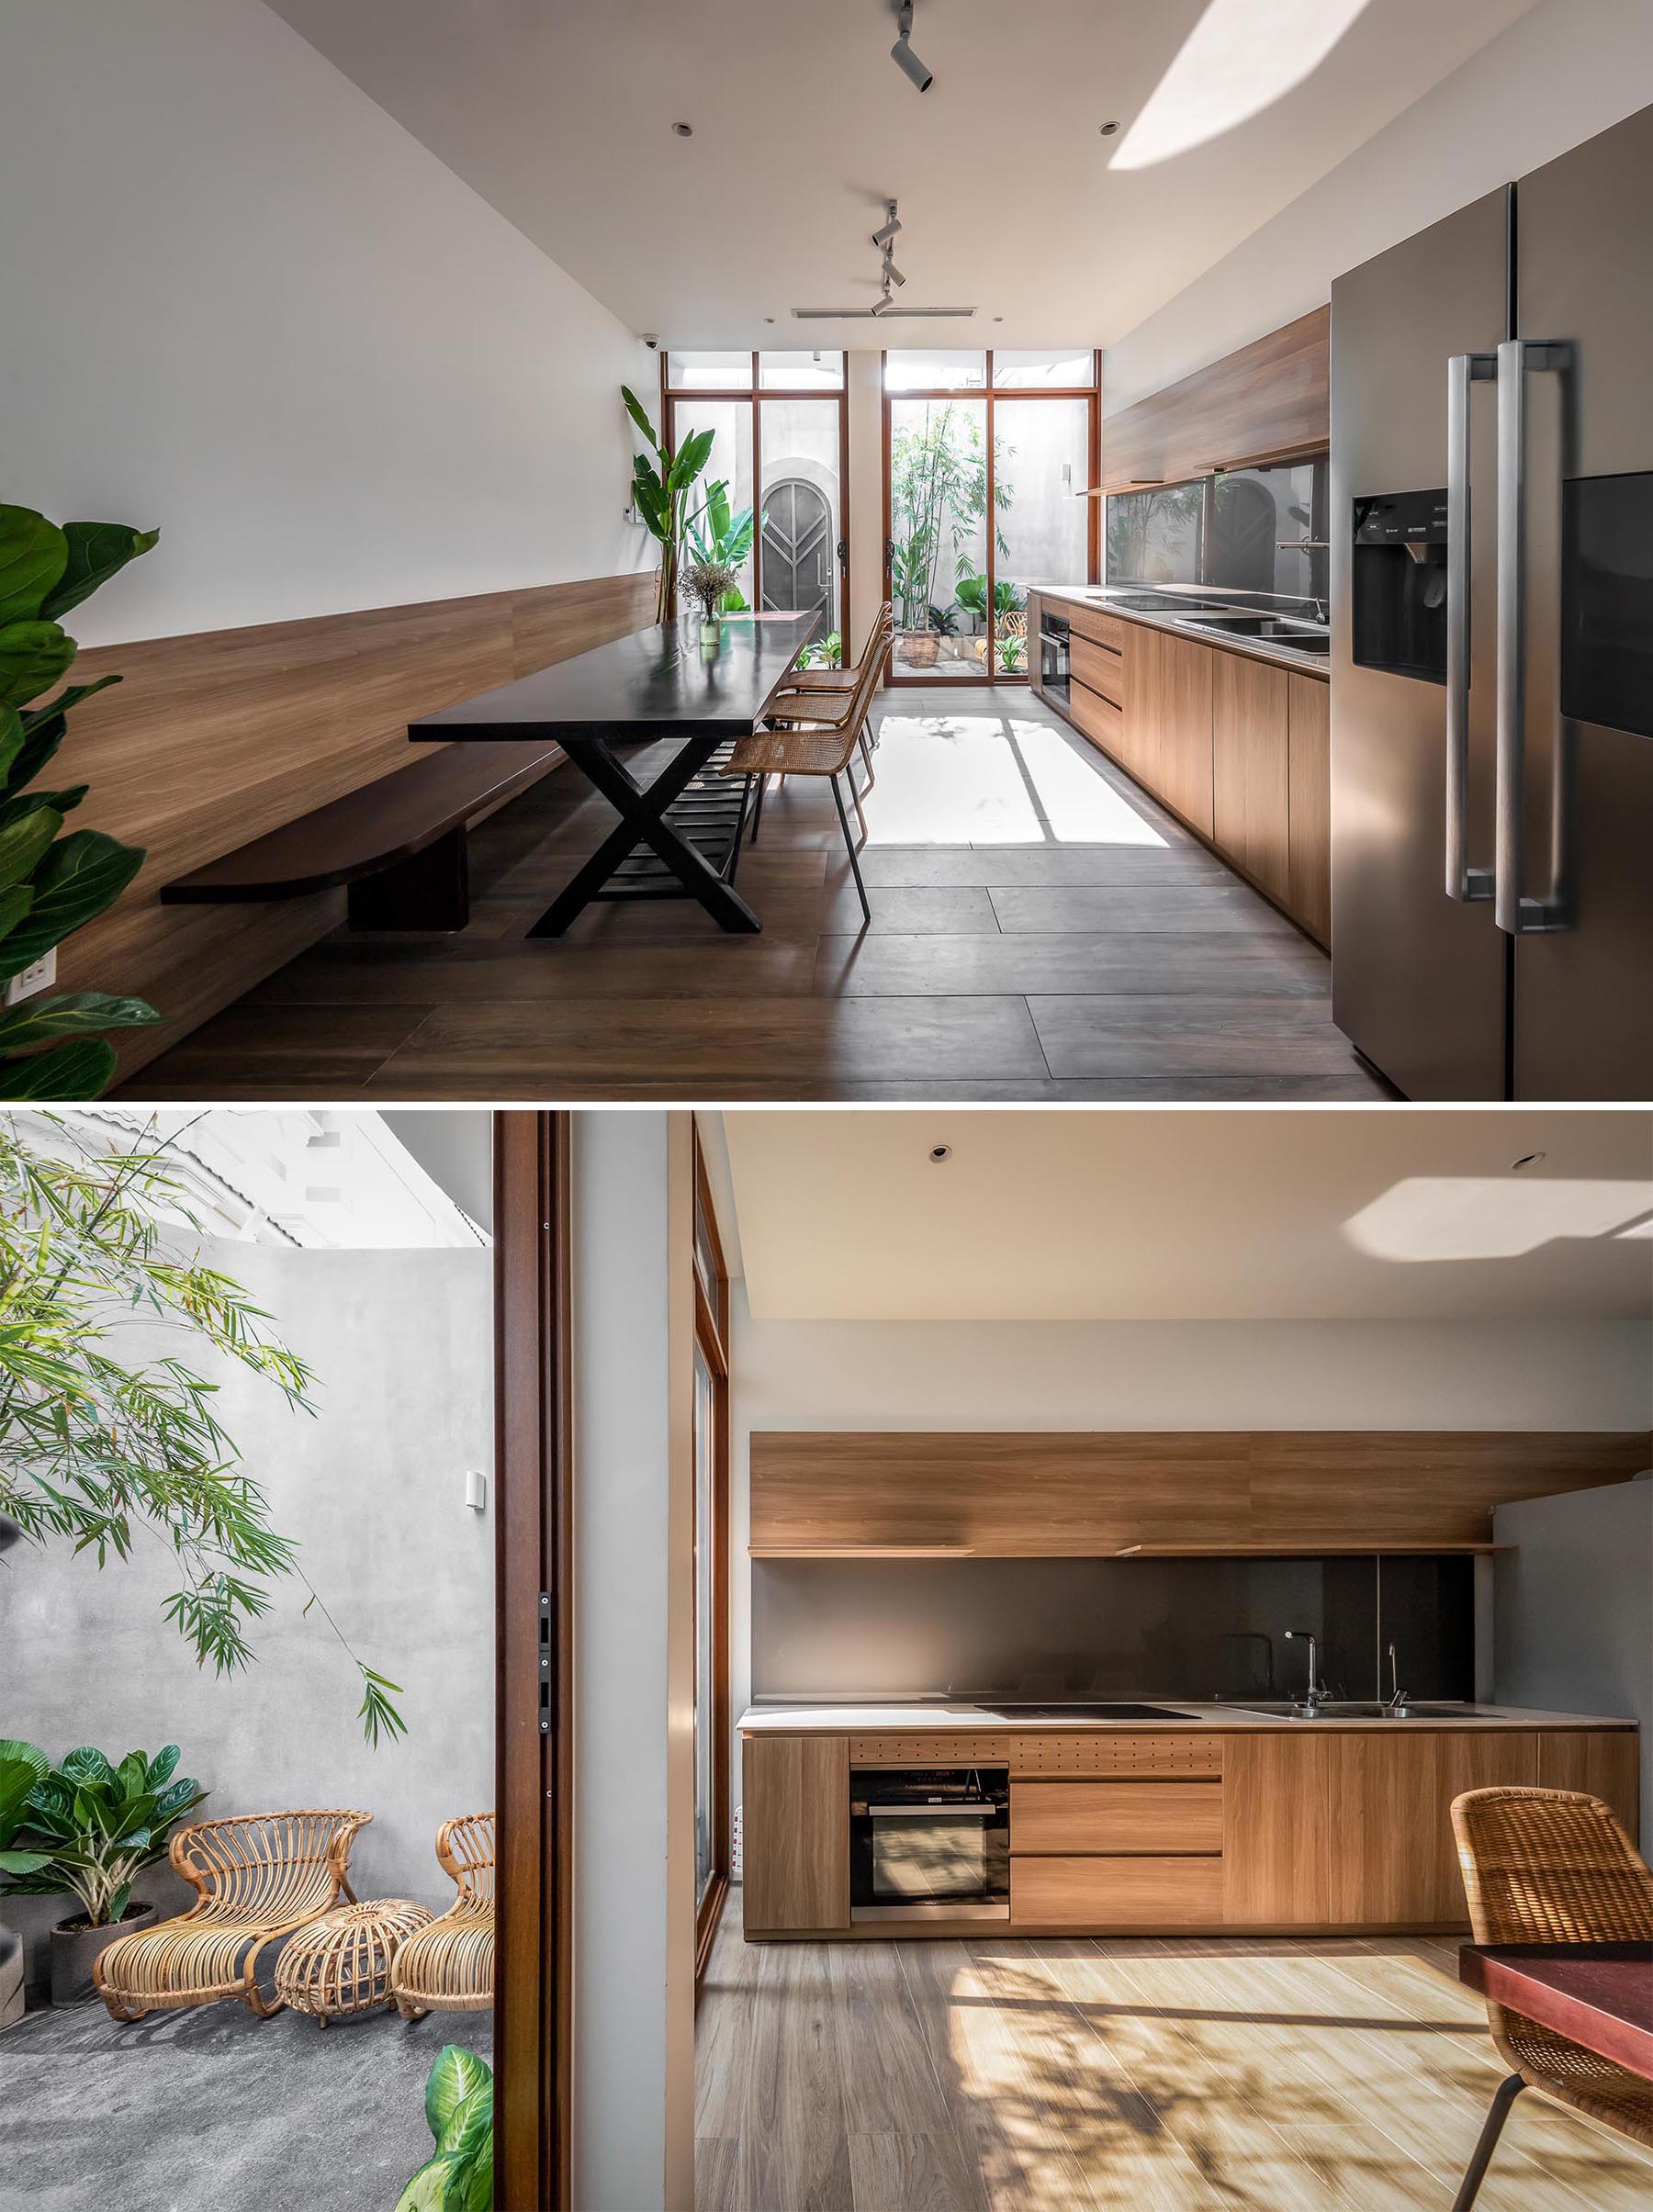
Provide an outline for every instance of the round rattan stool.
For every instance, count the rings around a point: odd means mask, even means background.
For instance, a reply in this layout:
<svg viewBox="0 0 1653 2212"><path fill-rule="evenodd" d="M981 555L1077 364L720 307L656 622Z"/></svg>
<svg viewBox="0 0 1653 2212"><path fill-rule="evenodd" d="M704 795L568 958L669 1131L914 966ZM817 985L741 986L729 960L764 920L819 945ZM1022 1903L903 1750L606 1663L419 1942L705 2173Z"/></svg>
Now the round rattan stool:
<svg viewBox="0 0 1653 2212"><path fill-rule="evenodd" d="M429 1924L433 1915L419 1904L399 1898L363 1901L331 1911L294 1933L278 1957L275 1977L277 1997L294 2009L313 2016L323 2028L329 2020L375 2009L391 2004L390 1971L402 1940Z"/></svg>

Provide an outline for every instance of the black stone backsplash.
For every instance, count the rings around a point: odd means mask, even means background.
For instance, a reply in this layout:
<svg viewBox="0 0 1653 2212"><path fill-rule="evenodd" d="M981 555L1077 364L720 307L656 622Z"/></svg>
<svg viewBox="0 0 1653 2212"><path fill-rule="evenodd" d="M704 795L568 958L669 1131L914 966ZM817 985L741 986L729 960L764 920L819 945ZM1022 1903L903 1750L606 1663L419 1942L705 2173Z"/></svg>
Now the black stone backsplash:
<svg viewBox="0 0 1653 2212"><path fill-rule="evenodd" d="M1307 1681L1307 1645L1284 1640L1285 1629L1313 1630L1321 1639L1321 1674L1336 1695L1363 1699L1388 1694L1387 1643L1397 1645L1401 1687L1417 1697L1467 1701L1474 1695L1473 1562L1467 1556L1163 1559L759 1560L752 1562L752 1679L754 1695L849 1699L947 1694L956 1697L1230 1699L1298 1695Z"/></svg>

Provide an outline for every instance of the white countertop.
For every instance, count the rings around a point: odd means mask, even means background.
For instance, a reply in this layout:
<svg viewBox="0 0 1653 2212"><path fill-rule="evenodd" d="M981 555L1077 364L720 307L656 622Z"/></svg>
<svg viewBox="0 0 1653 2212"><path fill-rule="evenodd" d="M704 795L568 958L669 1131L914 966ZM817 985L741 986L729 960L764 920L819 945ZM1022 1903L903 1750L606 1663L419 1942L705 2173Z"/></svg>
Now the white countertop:
<svg viewBox="0 0 1653 2212"><path fill-rule="evenodd" d="M1168 1710L1186 1718L1120 1721L1007 1718L989 1708L965 1703L871 1703L858 1705L753 1705L744 1712L737 1724L743 1734L856 1733L893 1729L941 1730L966 1728L1019 1734L1050 1730L1139 1732L1151 1728L1244 1731L1342 1728L1415 1731L1471 1726L1490 1728L1634 1728L1637 1724L1621 1716L1582 1715L1467 1703L1447 1717L1397 1722L1379 1718L1327 1719L1310 1722L1281 1716L1250 1714L1238 1703L1208 1703L1165 1700Z"/></svg>
<svg viewBox="0 0 1653 2212"><path fill-rule="evenodd" d="M1215 633L1168 614L1162 616L1119 604L1119 594L1108 587L1044 583L1029 586L1029 592L1045 599L1087 605L1116 615L1118 619L1154 627L1222 650L1234 652L1330 680L1329 656L1307 653L1279 643ZM1247 603L1237 597L1236 609Z"/></svg>

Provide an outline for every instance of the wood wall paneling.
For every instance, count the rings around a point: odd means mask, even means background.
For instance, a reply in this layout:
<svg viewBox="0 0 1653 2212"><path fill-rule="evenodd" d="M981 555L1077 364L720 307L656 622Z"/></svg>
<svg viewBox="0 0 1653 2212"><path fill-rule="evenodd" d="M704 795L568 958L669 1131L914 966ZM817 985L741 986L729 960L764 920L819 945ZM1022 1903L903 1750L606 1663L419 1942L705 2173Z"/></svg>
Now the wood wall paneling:
<svg viewBox="0 0 1653 2212"><path fill-rule="evenodd" d="M1321 944L1331 947L1330 862L1331 859L1329 683L1292 672L1288 679L1288 881L1285 903L1299 921Z"/></svg>
<svg viewBox="0 0 1653 2212"><path fill-rule="evenodd" d="M743 1797L744 1918L748 1930L798 1931L844 1929L849 1921L849 1746L843 1736L748 1735L743 1751Z"/></svg>
<svg viewBox="0 0 1653 2212"><path fill-rule="evenodd" d="M986 1556L1110 1555L1130 1544L1236 1549L1374 1549L1488 1543L1495 1504L1626 1479L1648 1462L1646 1432L757 1432L751 1438L751 1543L754 1549L855 1552L904 1547L963 1548Z"/></svg>
<svg viewBox="0 0 1653 2212"><path fill-rule="evenodd" d="M1322 449L1329 444L1330 306L1311 312L1103 420L1100 486L1119 490L1145 483L1179 481L1209 474L1220 466Z"/></svg>
<svg viewBox="0 0 1653 2212"><path fill-rule="evenodd" d="M148 859L133 886L112 909L66 942L60 953L60 985L145 996L167 1017L160 1026L114 1038L129 1075L339 923L345 910L342 891L256 907L161 906L160 885L322 803L410 763L409 721L644 626L652 616L653 578L639 573L90 649L76 659L74 681L118 672L123 680L76 711L53 774L92 787L74 820L147 848Z"/></svg>
<svg viewBox="0 0 1653 2212"><path fill-rule="evenodd" d="M1289 897L1288 773L1288 672L1256 659L1220 651L1212 655L1212 744L1213 834L1216 841L1272 899L1284 904Z"/></svg>

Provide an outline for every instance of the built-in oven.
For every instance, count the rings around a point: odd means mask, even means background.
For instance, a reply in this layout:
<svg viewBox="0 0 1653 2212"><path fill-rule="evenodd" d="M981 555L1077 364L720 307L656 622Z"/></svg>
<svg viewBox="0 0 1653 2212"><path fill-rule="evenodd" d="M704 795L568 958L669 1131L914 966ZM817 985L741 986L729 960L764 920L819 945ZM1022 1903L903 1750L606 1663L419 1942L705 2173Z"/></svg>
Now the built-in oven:
<svg viewBox="0 0 1653 2212"><path fill-rule="evenodd" d="M1007 1920L1009 1916L1009 1797L1007 1768L956 1765L915 1768L852 1768L850 1777L850 1921L923 1918Z"/></svg>
<svg viewBox="0 0 1653 2212"><path fill-rule="evenodd" d="M1067 618L1050 611L1041 612L1040 640L1041 690L1065 706L1069 700L1070 672L1070 625Z"/></svg>

